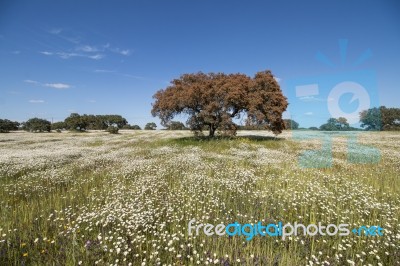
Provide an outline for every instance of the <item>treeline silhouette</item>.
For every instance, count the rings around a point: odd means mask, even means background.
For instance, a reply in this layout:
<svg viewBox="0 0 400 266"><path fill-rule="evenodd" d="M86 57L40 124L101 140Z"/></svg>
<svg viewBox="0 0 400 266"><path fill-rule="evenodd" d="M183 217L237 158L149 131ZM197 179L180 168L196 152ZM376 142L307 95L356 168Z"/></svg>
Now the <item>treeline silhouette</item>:
<svg viewBox="0 0 400 266"><path fill-rule="evenodd" d="M63 121L52 123L48 120L35 117L21 123L5 119L0 119L0 133L5 133L18 130L25 130L31 132L49 132L52 130L58 131L67 130L81 132L89 130L105 130L111 133L118 133L119 129L141 130L141 127L137 125L130 125L125 118L120 115L110 114L112 115L92 115L73 113ZM400 108L388 108L383 105L378 108L376 107L365 110L360 113L360 122L363 129L352 127L348 123L346 118L342 117L336 118L329 118L326 123L318 127L314 127L305 128L299 127L299 123L291 119L283 119L285 129L294 130L310 130L333 131L346 131L369 130L377 131L400 130ZM165 130L190 130L181 121L169 121L165 126ZM266 130L269 125L249 125L237 125L237 130ZM154 122L148 122L143 129L147 130L155 130L157 126ZM202 130L207 130L206 125Z"/></svg>

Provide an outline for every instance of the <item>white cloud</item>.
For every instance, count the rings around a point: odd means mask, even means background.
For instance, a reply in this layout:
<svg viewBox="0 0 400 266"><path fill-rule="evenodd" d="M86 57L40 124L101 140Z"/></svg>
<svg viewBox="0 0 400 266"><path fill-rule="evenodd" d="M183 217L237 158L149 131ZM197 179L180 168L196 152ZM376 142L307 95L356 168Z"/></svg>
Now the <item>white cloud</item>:
<svg viewBox="0 0 400 266"><path fill-rule="evenodd" d="M50 56L54 54L54 53L46 51L40 51L42 52L38 52L44 55L46 55Z"/></svg>
<svg viewBox="0 0 400 266"><path fill-rule="evenodd" d="M104 55L102 54L91 55L79 53L71 53L61 52L57 52L56 55L60 57L62 59L68 59L74 57L83 57L92 59L97 60L104 58Z"/></svg>
<svg viewBox="0 0 400 266"><path fill-rule="evenodd" d="M27 79L29 80L24 80L25 83L34 84L34 85L38 85L40 83L37 81L31 80Z"/></svg>
<svg viewBox="0 0 400 266"><path fill-rule="evenodd" d="M90 59L97 60L103 59L106 55L110 53L114 53L119 54L125 56L129 56L133 52L129 49L123 49L116 47L112 47L109 43L102 45L94 45L82 44L80 38L73 38L64 36L66 32L60 29L53 29L48 32L66 40L69 42L74 43L73 47L67 47L60 51L39 51L39 53L48 56L56 56L62 59L67 59L75 57L81 57ZM73 32L70 34L74 34Z"/></svg>
<svg viewBox="0 0 400 266"><path fill-rule="evenodd" d="M52 34L55 34L56 35L61 33L62 31L62 29L60 28L54 28L48 31L48 32Z"/></svg>
<svg viewBox="0 0 400 266"><path fill-rule="evenodd" d="M45 84L44 85L44 86L53 88L58 89L67 89L71 87L70 85L61 83L47 83Z"/></svg>
<svg viewBox="0 0 400 266"><path fill-rule="evenodd" d="M324 99L315 97L313 96L305 96L298 98L302 101L309 102L324 101L325 101Z"/></svg>
<svg viewBox="0 0 400 266"><path fill-rule="evenodd" d="M274 77L275 80L279 83L282 79L278 77Z"/></svg>
<svg viewBox="0 0 400 266"><path fill-rule="evenodd" d="M67 59L71 57L75 57L80 56L79 54L75 53L58 52L57 52L57 54L60 58L65 59Z"/></svg>
<svg viewBox="0 0 400 266"><path fill-rule="evenodd" d="M29 100L30 103L44 103L44 100Z"/></svg>
<svg viewBox="0 0 400 266"><path fill-rule="evenodd" d="M96 100L90 100L87 102L92 103L96 103Z"/></svg>
<svg viewBox="0 0 400 266"><path fill-rule="evenodd" d="M35 85L39 85L44 87L48 87L56 89L67 89L71 87L71 85L62 83L43 83L33 80L24 80L25 83L33 84Z"/></svg>
<svg viewBox="0 0 400 266"><path fill-rule="evenodd" d="M86 45L82 45L84 46L80 46L76 49L79 51L88 52L90 53L91 52L99 52L100 50L94 46Z"/></svg>
<svg viewBox="0 0 400 266"><path fill-rule="evenodd" d="M81 52L88 53L97 53L101 52L110 51L114 53L117 53L122 55L127 56L131 54L131 51L128 49L112 48L108 42L107 44L98 46L84 45L83 45L76 47L76 50ZM99 56L100 55L96 55L93 59L97 59ZM88 56L86 57L92 58L93 56L86 55Z"/></svg>
<svg viewBox="0 0 400 266"><path fill-rule="evenodd" d="M98 60L104 58L104 55L100 54L98 54L91 56L86 56L91 59Z"/></svg>
<svg viewBox="0 0 400 266"><path fill-rule="evenodd" d="M17 55L21 53L20 51L16 50L12 52L13 54Z"/></svg>
<svg viewBox="0 0 400 266"><path fill-rule="evenodd" d="M40 53L44 55L49 55L47 56L55 55L62 59L68 59L74 57L83 57L91 59L98 60L104 58L104 55L102 54L94 54L96 55L91 54L67 52L56 52L42 51L38 53Z"/></svg>
<svg viewBox="0 0 400 266"><path fill-rule="evenodd" d="M117 53L122 55L127 56L131 54L131 51L128 49L112 48L108 49L112 52Z"/></svg>
<svg viewBox="0 0 400 266"><path fill-rule="evenodd" d="M310 116L313 115L313 112L307 112L303 114Z"/></svg>
<svg viewBox="0 0 400 266"><path fill-rule="evenodd" d="M113 70L107 70L101 69L97 69L92 72L99 73L114 73L117 71Z"/></svg>
<svg viewBox="0 0 400 266"><path fill-rule="evenodd" d="M130 53L130 50L126 49L128 50L123 50L119 53L126 56L130 55L131 51Z"/></svg>

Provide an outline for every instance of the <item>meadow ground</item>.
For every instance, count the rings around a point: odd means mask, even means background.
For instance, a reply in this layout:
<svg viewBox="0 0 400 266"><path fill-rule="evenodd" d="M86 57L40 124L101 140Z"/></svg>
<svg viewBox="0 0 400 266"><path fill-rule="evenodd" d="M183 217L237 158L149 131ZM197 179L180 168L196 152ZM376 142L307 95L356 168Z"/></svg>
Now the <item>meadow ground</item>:
<svg viewBox="0 0 400 266"><path fill-rule="evenodd" d="M80 133L48 133L38 134L19 132L0 135L0 265L111 265L204 265L208 264L229 265L400 265L400 134L388 132L359 134L359 142L380 149L381 160L376 164L352 164L347 159L347 139L333 134L333 167L316 169L299 167L298 155L306 149L316 149L322 145L317 139L293 140L289 131L275 139L267 132L240 132L236 139L196 140L187 131L122 131L118 136L102 132ZM188 236L188 222L193 219L200 223L250 223L300 222L306 225L320 222L324 224L379 225L384 228L384 236L293 236L286 239L256 236L248 242L244 236ZM358 158L367 158L360 149Z"/></svg>

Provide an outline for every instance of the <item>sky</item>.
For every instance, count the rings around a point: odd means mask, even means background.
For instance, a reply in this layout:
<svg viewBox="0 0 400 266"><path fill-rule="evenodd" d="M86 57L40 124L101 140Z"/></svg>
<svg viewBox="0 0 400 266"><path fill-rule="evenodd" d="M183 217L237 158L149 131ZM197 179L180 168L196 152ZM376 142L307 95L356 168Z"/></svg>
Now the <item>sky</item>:
<svg viewBox="0 0 400 266"><path fill-rule="evenodd" d="M125 117L129 123L143 126L148 122L160 122L150 114L153 93L167 87L170 81L185 73L206 72L244 73L252 77L256 72L268 69L274 74L289 102L289 108L283 117L295 119L303 127L318 126L334 115L357 113L361 108L382 105L389 107L399 107L400 91L400 1L394 1L226 1L185 1L181 0L157 1L56 1L42 0L36 1L0 0L0 117L21 122L33 117L40 117L54 122L63 120L72 112L91 114L119 114Z"/></svg>

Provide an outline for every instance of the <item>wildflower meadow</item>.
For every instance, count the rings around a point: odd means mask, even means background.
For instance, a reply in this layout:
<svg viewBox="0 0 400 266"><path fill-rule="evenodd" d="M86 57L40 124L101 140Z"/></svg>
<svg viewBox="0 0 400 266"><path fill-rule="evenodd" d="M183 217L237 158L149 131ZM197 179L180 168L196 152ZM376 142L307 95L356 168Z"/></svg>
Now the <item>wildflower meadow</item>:
<svg viewBox="0 0 400 266"><path fill-rule="evenodd" d="M346 161L347 143L345 138L333 137L332 145L333 165L329 168L301 168L298 162L298 155L306 149L317 149L321 144L318 140L308 139L300 141L292 139L290 130L276 138L270 133L262 131L242 131L234 138L196 139L188 131L122 131L118 134L111 135L105 132L73 133L19 133L0 134L0 265L227 265L400 265L400 134L388 132L372 132L359 135L359 142L379 149L381 157L377 164L356 164ZM294 235L285 239L256 236L248 242L244 236L188 235L187 224L192 219L204 223L273 223L279 220L289 222L361 225L380 225L384 230L383 236L350 235L346 236L314 236Z"/></svg>

